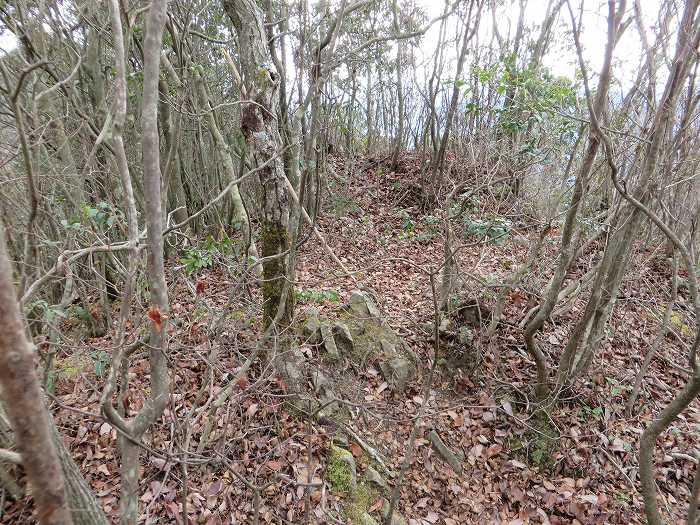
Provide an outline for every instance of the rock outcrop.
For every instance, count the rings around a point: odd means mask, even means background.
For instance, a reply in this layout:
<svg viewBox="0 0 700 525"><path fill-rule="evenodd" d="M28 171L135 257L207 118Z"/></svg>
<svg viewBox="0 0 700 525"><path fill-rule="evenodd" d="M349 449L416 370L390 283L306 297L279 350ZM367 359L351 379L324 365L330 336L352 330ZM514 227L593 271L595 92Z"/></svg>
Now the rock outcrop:
<svg viewBox="0 0 700 525"><path fill-rule="evenodd" d="M337 313L337 319L324 319L320 317L317 310L311 309L302 325L302 336L305 341L321 348L325 358L334 362L343 359L350 359L363 365L369 362L375 362L392 391L398 392L403 391L408 383L415 377L416 371L415 358L401 339L381 317L379 309L369 295L360 291L354 291L349 300Z"/></svg>

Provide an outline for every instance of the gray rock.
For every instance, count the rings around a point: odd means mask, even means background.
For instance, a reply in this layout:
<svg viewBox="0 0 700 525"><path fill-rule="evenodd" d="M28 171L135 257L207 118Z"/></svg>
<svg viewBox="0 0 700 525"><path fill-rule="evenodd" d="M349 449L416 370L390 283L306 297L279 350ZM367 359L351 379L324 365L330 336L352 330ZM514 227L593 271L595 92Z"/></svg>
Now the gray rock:
<svg viewBox="0 0 700 525"><path fill-rule="evenodd" d="M324 347L327 355L329 359L334 360L339 360L341 357L340 353L336 345L332 329L329 325L322 323L320 327L320 332Z"/></svg>
<svg viewBox="0 0 700 525"><path fill-rule="evenodd" d="M388 356L396 355L396 346L395 342L387 338L381 338L380 341L381 349L384 354Z"/></svg>
<svg viewBox="0 0 700 525"><path fill-rule="evenodd" d="M441 334L446 334L454 332L455 329L453 321L448 317L444 317L441 321L438 329Z"/></svg>
<svg viewBox="0 0 700 525"><path fill-rule="evenodd" d="M399 512L395 507L392 514L391 525L407 525L407 521ZM389 501L384 498L381 512L385 520L389 510Z"/></svg>
<svg viewBox="0 0 700 525"><path fill-rule="evenodd" d="M362 318L368 318L381 319L381 315L377 307L369 296L364 292L355 289L352 293L347 306L351 313L357 317Z"/></svg>
<svg viewBox="0 0 700 525"><path fill-rule="evenodd" d="M364 477L369 483L374 485L381 490L385 492L389 492L389 486L385 479L372 467L368 467L365 472Z"/></svg>
<svg viewBox="0 0 700 525"><path fill-rule="evenodd" d="M459 342L464 345L470 345L473 343L474 335L472 330L469 327L463 326L459 328L458 337Z"/></svg>
<svg viewBox="0 0 700 525"><path fill-rule="evenodd" d="M306 319L302 327L302 336L311 344L318 344L322 341L320 331L321 325L318 310L314 309L310 309Z"/></svg>
<svg viewBox="0 0 700 525"><path fill-rule="evenodd" d="M408 358L398 355L396 355L379 364L380 371L392 390L395 392L402 392L405 388L408 382L414 377L416 372L414 364Z"/></svg>
<svg viewBox="0 0 700 525"><path fill-rule="evenodd" d="M333 331L335 344L340 353L346 355L351 355L354 349L354 343L352 335L348 326L340 322L336 322L333 327Z"/></svg>
<svg viewBox="0 0 700 525"><path fill-rule="evenodd" d="M329 417L333 415L338 410L337 402L333 401L336 397L333 388L333 383L329 377L325 375L320 369L314 369L311 374L311 380L314 387L314 392L320 403L323 408L320 410L319 415Z"/></svg>
<svg viewBox="0 0 700 525"><path fill-rule="evenodd" d="M358 525L380 525L372 516L365 512L360 516Z"/></svg>
<svg viewBox="0 0 700 525"><path fill-rule="evenodd" d="M289 350L284 359L277 357L277 362L282 372L282 376L290 389L293 390L300 387L300 386L305 380L304 362L306 361L304 356L298 347L295 346Z"/></svg>

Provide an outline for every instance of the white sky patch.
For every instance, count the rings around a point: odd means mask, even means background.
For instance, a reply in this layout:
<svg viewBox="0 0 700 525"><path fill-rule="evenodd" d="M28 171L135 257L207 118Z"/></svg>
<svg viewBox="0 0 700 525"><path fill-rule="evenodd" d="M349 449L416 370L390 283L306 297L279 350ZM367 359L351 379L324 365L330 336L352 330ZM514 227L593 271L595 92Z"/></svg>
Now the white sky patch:
<svg viewBox="0 0 700 525"><path fill-rule="evenodd" d="M596 76L602 66L607 35L607 0L587 0L584 5L581 39L585 60L589 68L589 76ZM570 15L565 4L560 11L553 28L552 40L542 63L556 76L565 76L573 79L579 66L572 35ZM640 64L642 44L634 21L626 30L614 51L613 74L622 89L628 88L634 80ZM504 38L514 37L520 12L518 1L507 0L497 11L498 30ZM525 12L525 26L534 29L534 35L539 34L539 27L546 12L548 0L528 0ZM435 24L423 37L418 55L424 60L430 60L438 43L439 24ZM661 0L643 0L642 5L644 21L650 40L654 39L653 28ZM493 30L491 12L486 7L482 10L479 34L480 45L490 44ZM444 2L437 0L416 0L416 4L425 11L430 20L441 15L444 9ZM451 65L450 71L454 71L458 49L456 45L450 45L445 49L446 57ZM579 16L578 0L570 0L575 16ZM624 18L633 15L632 2L628 2L628 10ZM451 25L453 35L455 28L453 19Z"/></svg>
<svg viewBox="0 0 700 525"><path fill-rule="evenodd" d="M4 54L9 52L16 48L17 43L16 39L12 33L8 31L3 31L5 32L0 33L0 53Z"/></svg>

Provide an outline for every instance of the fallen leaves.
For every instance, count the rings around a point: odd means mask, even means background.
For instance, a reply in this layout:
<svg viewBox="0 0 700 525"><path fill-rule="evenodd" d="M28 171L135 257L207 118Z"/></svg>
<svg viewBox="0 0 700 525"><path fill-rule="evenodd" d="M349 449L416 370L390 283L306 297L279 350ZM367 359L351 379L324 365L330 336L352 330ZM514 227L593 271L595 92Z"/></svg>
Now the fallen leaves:
<svg viewBox="0 0 700 525"><path fill-rule="evenodd" d="M662 360L653 361L648 383L640 398L639 417L629 421L620 415L630 371L637 367L639 356L635 349L650 337L646 310L635 311L630 304L613 311L614 339L604 345L592 383L550 415L561 432L551 471L537 468L527 459L533 445L524 438L531 420L528 405L534 368L523 349L522 334L508 323L491 346L478 339L483 361L477 374L452 375L440 368L434 390L425 400L416 384L410 385L404 397L393 394L371 360L342 377L345 397L360 404L366 395L370 411L358 411L352 422L361 437L385 452L394 470L400 468L417 408L425 404L429 416L416 441L417 451L403 487L399 507L413 525L460 525L465 523L536 524L640 524L641 501L618 470L620 466L634 481L639 435L683 378L668 372ZM324 427L312 424L310 459L305 425L285 412L280 400L287 387L279 377L259 385L260 371L253 368L235 381L230 400L214 421L212 443L225 448L237 473L256 483L272 483L261 493L261 523L302 522L305 488L282 481L282 477L304 484L310 473L314 482L323 482L325 445L331 438ZM390 320L419 359L428 364L432 350L415 326L431 316L428 279L414 265L431 266L442 254L441 239L399 239L392 189L369 179L353 179L349 189L365 213L342 222L321 212L317 220L336 254L354 268L366 268L362 282L376 291ZM173 281L172 347L187 349L170 354L175 387L164 423L148 436L150 447L165 452L183 444L169 434L171 428L188 427L195 447L202 427L185 418L203 384L210 347L217 344L222 364L204 398L218 396L237 372L260 331L254 320L259 305L229 304L227 296L236 286L214 268L198 273L193 288ZM71 451L112 515L118 512L118 460L115 456L116 431L103 420L85 420L59 408L61 426L71 438ZM252 493L224 466L190 468L187 501L191 523L252 523ZM674 508L683 508L695 465L679 456L697 447L696 426L700 420L697 407L692 407L662 439L657 456L659 489ZM162 457L144 453L144 479L152 480L141 495L155 521L182 524L181 487L171 480L180 467ZM527 250L508 244L484 247L478 252L460 251L461 263L479 275L504 276L499 259L519 264ZM100 380L88 375L60 385L58 395L64 404L99 414L99 397L87 398ZM126 394L127 416L140 408L148 396L148 359L133 358L129 368L132 387ZM452 449L463 454L469 467L461 478L436 457L424 436L432 426ZM299 286L311 286L323 271L321 250L310 241L300 249ZM529 307L529 293L546 281L547 274L536 273L531 283L509 293L504 318L516 321ZM563 316L541 336L546 352L558 353L566 342L574 317ZM206 310L229 309L220 340L209 341L209 318L196 318L197 305L206 303ZM160 331L167 318L153 305L145 317ZM372 460L353 440L346 445L359 465ZM650 284L639 299L651 305L660 297ZM682 363L670 338L663 357ZM319 511L323 491L311 490L312 512ZM348 278L334 283L343 295L354 286ZM339 504L332 494L324 493L326 509ZM305 348L308 360L318 358L317 349ZM376 514L382 506L379 499L371 504L369 511ZM415 265L382 260L390 257L412 261ZM402 182L402 175L390 174L388 183ZM106 338L102 347L111 349L113 342ZM514 451L516 442L522 442L523 450ZM255 396L247 391L256 384Z"/></svg>

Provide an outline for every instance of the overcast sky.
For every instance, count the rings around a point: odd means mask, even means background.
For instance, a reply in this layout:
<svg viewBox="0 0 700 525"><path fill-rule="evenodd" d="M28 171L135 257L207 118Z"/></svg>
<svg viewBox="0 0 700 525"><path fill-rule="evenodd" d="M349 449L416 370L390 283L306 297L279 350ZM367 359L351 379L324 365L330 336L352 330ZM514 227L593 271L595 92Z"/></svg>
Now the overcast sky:
<svg viewBox="0 0 700 525"><path fill-rule="evenodd" d="M605 44L607 37L607 0L585 0L583 13L582 38L585 59L594 73L598 72L602 65ZM571 24L568 10L565 4L560 12L558 21L555 25L555 35L544 62L554 75L562 75L573 79L578 63L571 34ZM638 32L634 24L629 27L616 47L614 54L614 75L623 86L631 84L638 68L642 49ZM505 0L498 12L499 31L505 36L509 32L514 35L519 14L519 2L515 0ZM532 26L541 24L549 0L528 0L525 16L526 25ZM641 4L645 23L652 39L651 28L655 22L660 0L643 0ZM433 54L437 41L439 29L437 23L425 36L421 49L423 56L427 58ZM423 8L431 19L441 14L444 4L441 0L416 0L417 4ZM482 14L481 32L481 42L488 41L492 32L490 11ZM579 0L571 0L575 15L578 16ZM628 15L632 14L633 2L628 2ZM451 49L449 55L456 59L456 49Z"/></svg>
<svg viewBox="0 0 700 525"><path fill-rule="evenodd" d="M607 0L585 0L582 39L585 58L590 65L593 73L599 72L602 62L607 30ZM577 65L577 61L570 32L570 21L568 12L565 5L561 10L558 22L555 26L555 38L543 63L556 75L564 75L573 79ZM641 45L636 27L630 26L615 49L614 75L624 88L627 80L630 84L639 65ZM505 0L499 10L499 30L504 36L515 31L519 13L518 0ZM526 24L531 26L540 24L545 12L548 0L528 0L526 11ZM435 24L424 37L418 51L424 60L429 60L435 50L440 24ZM650 30L656 18L660 0L643 0L641 3L647 28ZM430 19L440 16L444 8L444 0L416 0L417 4L422 7ZM491 13L483 12L480 38L482 42L489 41L491 30ZM0 48L6 51L15 47L14 37L7 31L0 35ZM446 49L446 58L456 60L456 45ZM579 0L571 0L577 15ZM628 2L628 10L632 10L632 2Z"/></svg>

